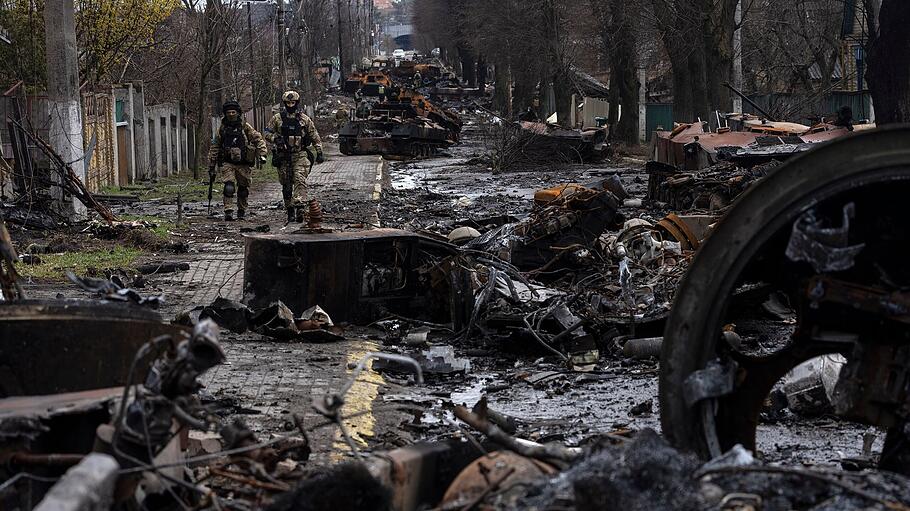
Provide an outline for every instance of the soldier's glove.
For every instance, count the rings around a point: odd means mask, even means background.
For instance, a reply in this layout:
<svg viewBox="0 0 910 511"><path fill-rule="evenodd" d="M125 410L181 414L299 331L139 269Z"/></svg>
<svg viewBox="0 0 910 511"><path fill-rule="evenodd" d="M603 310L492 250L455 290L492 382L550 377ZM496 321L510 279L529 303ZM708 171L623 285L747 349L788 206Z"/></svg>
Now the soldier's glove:
<svg viewBox="0 0 910 511"><path fill-rule="evenodd" d="M316 155L316 160L315 160L317 164L320 164L326 161L324 155L323 151L319 150Z"/></svg>

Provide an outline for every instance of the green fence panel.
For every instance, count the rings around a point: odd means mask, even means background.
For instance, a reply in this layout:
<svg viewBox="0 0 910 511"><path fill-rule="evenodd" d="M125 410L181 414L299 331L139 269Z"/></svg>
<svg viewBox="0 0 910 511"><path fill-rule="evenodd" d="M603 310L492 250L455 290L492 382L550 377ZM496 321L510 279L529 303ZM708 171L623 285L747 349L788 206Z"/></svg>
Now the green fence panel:
<svg viewBox="0 0 910 511"><path fill-rule="evenodd" d="M673 126L673 104L669 103L646 103L646 140L650 141L654 131L660 128L667 130L672 130Z"/></svg>

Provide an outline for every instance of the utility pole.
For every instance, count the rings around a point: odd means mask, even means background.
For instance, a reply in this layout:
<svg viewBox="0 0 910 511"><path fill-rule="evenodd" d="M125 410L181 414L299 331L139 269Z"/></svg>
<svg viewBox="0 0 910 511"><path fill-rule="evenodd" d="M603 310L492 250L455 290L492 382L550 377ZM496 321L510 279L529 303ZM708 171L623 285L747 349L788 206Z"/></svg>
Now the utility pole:
<svg viewBox="0 0 910 511"><path fill-rule="evenodd" d="M256 83L255 66L251 17L251 6L248 1L246 5L247 15L248 43L249 43L248 50L249 65L251 96L251 103L253 111L253 125L256 130L261 130L261 125L259 121L257 105Z"/></svg>
<svg viewBox="0 0 910 511"><path fill-rule="evenodd" d="M340 83L343 84L346 76L345 68L344 55L343 39L342 16L341 0L336 0L337 23L338 35L338 43L339 65L341 76Z"/></svg>
<svg viewBox="0 0 910 511"><path fill-rule="evenodd" d="M360 60L360 47L361 45L359 37L360 37L359 30L359 0L354 0L354 6L352 11L350 0L348 5L349 19L349 25L351 30L352 48L352 60L356 65Z"/></svg>
<svg viewBox="0 0 910 511"><path fill-rule="evenodd" d="M300 1L296 9L295 19L298 45L296 50L298 57L298 79L300 83L302 100L300 104L305 105L307 115L313 117L315 106L312 81L312 62L310 46L310 34L307 19L309 13L305 8L305 4Z"/></svg>
<svg viewBox="0 0 910 511"><path fill-rule="evenodd" d="M354 31L353 20L351 6L351 0L345 0L347 11L347 18L346 23L348 30L349 38L351 42L350 45L350 56L352 61L347 65L352 66L356 61L356 48L355 50L356 42L356 35ZM343 77L342 82L343 84Z"/></svg>
<svg viewBox="0 0 910 511"><path fill-rule="evenodd" d="M46 44L47 80L50 119L49 128L49 143L62 160L70 165L78 178L84 183L86 179L86 167L84 160L83 134L79 87L78 64L78 55L75 29L73 0L47 0L44 11ZM61 201L62 209L75 219L85 216L86 208L75 196L69 204Z"/></svg>
<svg viewBox="0 0 910 511"><path fill-rule="evenodd" d="M738 0L734 18L736 28L733 35L733 49L734 53L733 60L733 85L738 91L743 89L742 45L742 0ZM733 112L742 113L742 99L737 95L733 95Z"/></svg>
<svg viewBox="0 0 910 511"><path fill-rule="evenodd" d="M279 72L280 88L282 92L287 90L288 80L286 65L285 40L286 35L285 24L285 19L284 4L283 0L277 0L278 9L277 10L278 49L279 57Z"/></svg>
<svg viewBox="0 0 910 511"><path fill-rule="evenodd" d="M375 49L375 39L374 28L375 30L374 21L374 0L369 0L369 38L370 56L378 53Z"/></svg>

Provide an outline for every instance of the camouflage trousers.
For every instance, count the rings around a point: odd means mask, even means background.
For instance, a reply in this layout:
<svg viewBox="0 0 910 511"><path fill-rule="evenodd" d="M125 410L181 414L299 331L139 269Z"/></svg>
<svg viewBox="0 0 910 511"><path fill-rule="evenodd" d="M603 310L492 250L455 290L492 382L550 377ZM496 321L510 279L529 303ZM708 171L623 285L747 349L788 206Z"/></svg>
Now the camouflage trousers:
<svg viewBox="0 0 910 511"><path fill-rule="evenodd" d="M292 153L290 164L286 163L281 166L278 170L279 180L282 186L284 202L286 208L294 206L303 206L307 204L308 192L307 179L311 169L311 164L306 151Z"/></svg>
<svg viewBox="0 0 910 511"><path fill-rule="evenodd" d="M249 189L251 184L252 171L252 167L245 165L237 165L229 163L224 163L221 167L221 172L220 179L224 185L223 202L225 211L234 211L235 205L241 210L246 210L248 206Z"/></svg>

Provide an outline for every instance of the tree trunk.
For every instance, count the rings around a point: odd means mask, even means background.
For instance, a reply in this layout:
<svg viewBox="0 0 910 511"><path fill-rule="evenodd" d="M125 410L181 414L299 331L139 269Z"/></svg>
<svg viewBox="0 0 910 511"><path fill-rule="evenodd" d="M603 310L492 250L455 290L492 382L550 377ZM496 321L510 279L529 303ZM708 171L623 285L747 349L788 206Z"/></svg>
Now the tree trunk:
<svg viewBox="0 0 910 511"><path fill-rule="evenodd" d="M906 0L883 0L879 16L879 27L877 35L873 38L868 57L868 65L867 80L871 89L877 125L910 122L910 38L905 34L910 23L910 3Z"/></svg>
<svg viewBox="0 0 910 511"><path fill-rule="evenodd" d="M512 83L513 87L512 110L513 114L525 111L528 107L533 106L532 101L536 80L531 79L526 72L516 71L516 68L512 68Z"/></svg>
<svg viewBox="0 0 910 511"><path fill-rule="evenodd" d="M204 128L208 123L203 123L205 116L206 95L205 76L199 81L199 86L196 104L196 129L194 132L194 155L193 180L199 180L199 168L203 161L203 157L208 149L208 143L203 143L205 134L208 130Z"/></svg>
<svg viewBox="0 0 910 511"><path fill-rule="evenodd" d="M708 111L718 110L725 113L732 109L732 100L730 90L723 85L730 82L733 70L734 50L733 38L736 26L735 17L737 0L703 0L707 2L703 7L705 11L704 24L704 48L705 52Z"/></svg>
<svg viewBox="0 0 910 511"><path fill-rule="evenodd" d="M611 138L630 144L638 144L638 134L639 114L638 116L639 86L636 74L637 69L633 28L633 18L630 10L632 6L625 0L611 0L611 10L612 16L611 31L613 35L614 45L611 57L611 105L610 110L611 124ZM617 124L615 117L618 113L617 103L623 105L622 114Z"/></svg>
<svg viewBox="0 0 910 511"><path fill-rule="evenodd" d="M688 59L671 60L672 78L673 102L673 122L693 122L696 116L693 99L692 82L692 78L689 74L688 65ZM673 129L670 125L667 129Z"/></svg>
<svg viewBox="0 0 910 511"><path fill-rule="evenodd" d="M475 59L472 52L466 47L460 44L457 46L457 50L462 69L462 77L468 87L476 87L477 83L477 77L475 65Z"/></svg>
<svg viewBox="0 0 910 511"><path fill-rule="evenodd" d="M608 99L609 107L607 122L611 129L610 134L611 138L616 137L618 130L619 107L621 103L621 96L619 90L618 77L613 75L611 69L611 74Z"/></svg>
<svg viewBox="0 0 910 511"><path fill-rule="evenodd" d="M568 128L572 128L571 124L572 112L572 97L574 90L572 82L568 77L567 71L558 68L556 72L553 76L553 85L555 105L555 110L557 114L557 120L560 125Z"/></svg>
<svg viewBox="0 0 910 511"><path fill-rule="evenodd" d="M493 69L494 88L493 101L493 108L503 116L507 118L511 118L511 97L510 99L511 86L510 73L507 65L496 64Z"/></svg>
<svg viewBox="0 0 910 511"><path fill-rule="evenodd" d="M478 56L476 64L477 74L477 87L480 89L481 93L485 90L486 85L488 81L487 64L485 60L482 56Z"/></svg>

